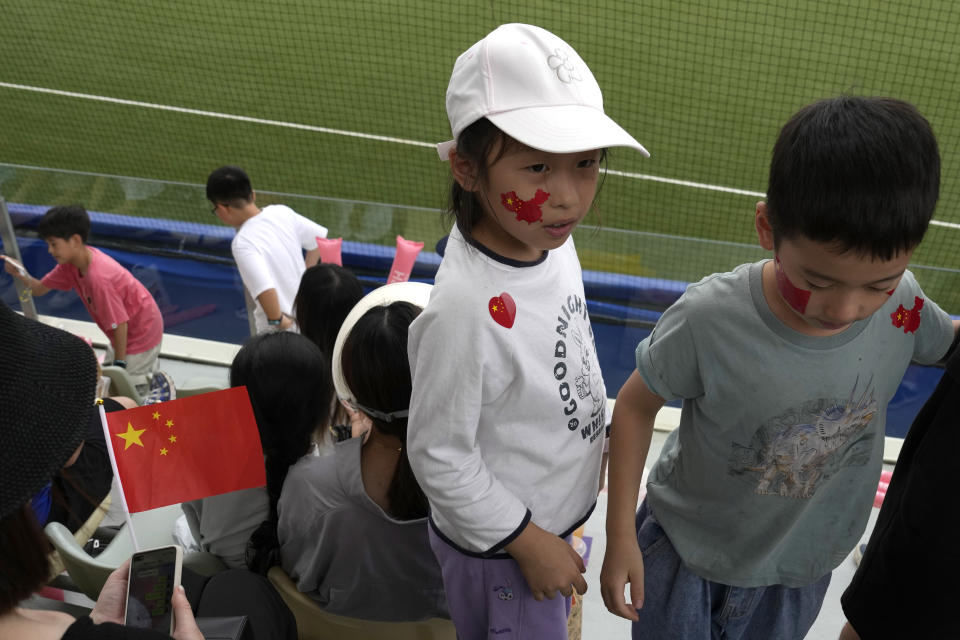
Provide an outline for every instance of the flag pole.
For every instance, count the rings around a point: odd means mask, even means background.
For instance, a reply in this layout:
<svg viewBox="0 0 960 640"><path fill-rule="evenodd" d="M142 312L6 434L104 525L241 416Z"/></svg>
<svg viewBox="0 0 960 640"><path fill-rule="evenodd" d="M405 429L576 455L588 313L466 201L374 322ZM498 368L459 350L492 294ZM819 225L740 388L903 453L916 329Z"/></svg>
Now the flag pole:
<svg viewBox="0 0 960 640"><path fill-rule="evenodd" d="M96 402L107 446L107 449L117 486L121 504L135 553L140 551L133 524L126 500L122 483L117 464L110 433L103 406L103 402L101 398L97 398Z"/></svg>

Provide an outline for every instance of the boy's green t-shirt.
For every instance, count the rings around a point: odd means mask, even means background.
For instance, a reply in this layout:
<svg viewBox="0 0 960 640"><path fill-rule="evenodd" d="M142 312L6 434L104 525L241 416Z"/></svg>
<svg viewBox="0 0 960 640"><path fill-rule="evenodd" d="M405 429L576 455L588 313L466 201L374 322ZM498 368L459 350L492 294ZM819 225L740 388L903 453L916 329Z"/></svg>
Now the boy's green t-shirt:
<svg viewBox="0 0 960 640"><path fill-rule="evenodd" d="M828 573L846 557L865 529L882 465L886 410L911 360L931 365L945 355L954 334L950 317L926 297L908 270L888 301L877 312L833 337L810 337L786 327L773 315L761 291L762 261L708 277L692 286L663 315L651 335L636 347L637 368L650 390L666 399L684 398L680 427L670 434L650 474L647 500L685 565L704 579L744 587L778 584L794 587L808 584ZM919 325L903 322L904 313L921 307Z"/></svg>

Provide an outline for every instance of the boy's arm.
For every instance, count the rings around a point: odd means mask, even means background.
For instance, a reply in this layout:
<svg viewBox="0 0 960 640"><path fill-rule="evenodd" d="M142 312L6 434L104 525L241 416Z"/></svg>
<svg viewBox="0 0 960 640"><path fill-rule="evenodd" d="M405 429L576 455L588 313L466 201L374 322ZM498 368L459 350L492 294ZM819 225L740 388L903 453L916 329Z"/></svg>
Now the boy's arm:
<svg viewBox="0 0 960 640"><path fill-rule="evenodd" d="M960 320L952 320L954 332L954 337L946 353L938 364L943 365L951 357L958 347L960 343Z"/></svg>
<svg viewBox="0 0 960 640"><path fill-rule="evenodd" d="M120 322L114 330L112 341L115 362L119 360L125 363L126 359L126 354L128 334L128 322Z"/></svg>
<svg viewBox="0 0 960 640"><path fill-rule="evenodd" d="M638 496L645 462L650 447L655 417L666 401L649 389L636 369L625 383L618 394L612 418L608 482L607 535L607 546L600 577L602 598L609 611L617 615L635 621L639 619L635 609L642 608L644 593L643 557L638 545L635 520ZM630 582L630 604L624 601L624 586Z"/></svg>
<svg viewBox="0 0 960 640"><path fill-rule="evenodd" d="M960 343L960 320L951 319L953 331L953 338L950 345L947 350L937 362L937 366L945 366L947 362L953 355Z"/></svg>
<svg viewBox="0 0 960 640"><path fill-rule="evenodd" d="M314 266L319 263L321 256L319 247L307 251L305 255L305 264L307 268Z"/></svg>
<svg viewBox="0 0 960 640"><path fill-rule="evenodd" d="M276 327L281 330L285 330L291 327L293 322L291 318L284 313L281 309L277 293L273 287L264 291L257 296L257 300L261 305L268 320L275 320L280 317L280 325L270 325Z"/></svg>
<svg viewBox="0 0 960 640"><path fill-rule="evenodd" d="M33 296L42 296L49 292L51 289L43 285L41 281L33 277L18 263L12 259L0 253L0 258L4 259L4 265L5 271L21 282L25 287L29 288Z"/></svg>

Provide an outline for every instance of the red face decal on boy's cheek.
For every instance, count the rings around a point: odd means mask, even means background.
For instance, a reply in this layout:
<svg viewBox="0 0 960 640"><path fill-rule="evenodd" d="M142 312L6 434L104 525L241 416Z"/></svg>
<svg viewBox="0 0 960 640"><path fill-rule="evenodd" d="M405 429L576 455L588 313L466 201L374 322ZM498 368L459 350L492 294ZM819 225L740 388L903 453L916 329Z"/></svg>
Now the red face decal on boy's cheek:
<svg viewBox="0 0 960 640"><path fill-rule="evenodd" d="M791 308L801 314L805 312L811 293L810 291L797 288L787 277L783 270L779 257L775 255L775 269L777 286L781 296Z"/></svg>
<svg viewBox="0 0 960 640"><path fill-rule="evenodd" d="M531 224L542 219L542 213L540 205L546 202L550 194L539 189L538 188L532 199L528 201L524 201L517 196L515 191L501 194L501 201L504 207L510 211L514 212L518 221L524 221Z"/></svg>

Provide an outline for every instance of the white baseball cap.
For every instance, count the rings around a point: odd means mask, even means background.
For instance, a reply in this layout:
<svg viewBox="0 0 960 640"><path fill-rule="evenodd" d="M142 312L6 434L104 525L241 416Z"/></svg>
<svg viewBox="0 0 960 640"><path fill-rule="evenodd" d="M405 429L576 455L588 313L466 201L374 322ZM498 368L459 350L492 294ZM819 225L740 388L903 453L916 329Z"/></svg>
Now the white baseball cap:
<svg viewBox="0 0 960 640"><path fill-rule="evenodd" d="M408 302L422 309L426 307L433 286L425 283L407 281L383 285L372 291L361 299L348 314L340 328L334 345L332 359L332 369L334 385L338 397L351 404L355 404L356 400L344 377L341 357L344 343L358 320L369 310L378 306L385 306L398 301Z"/></svg>
<svg viewBox="0 0 960 640"><path fill-rule="evenodd" d="M604 113L602 93L592 73L580 56L563 40L542 28L530 25L514 23L500 26L459 56L454 66L446 94L446 107L454 139L437 145L438 155L446 161L460 133L473 122L485 117L507 135L532 148L553 153L566 153L618 146L632 147L648 157L647 149Z"/></svg>

